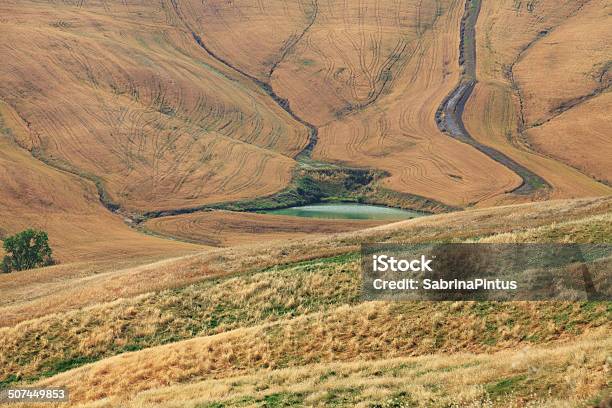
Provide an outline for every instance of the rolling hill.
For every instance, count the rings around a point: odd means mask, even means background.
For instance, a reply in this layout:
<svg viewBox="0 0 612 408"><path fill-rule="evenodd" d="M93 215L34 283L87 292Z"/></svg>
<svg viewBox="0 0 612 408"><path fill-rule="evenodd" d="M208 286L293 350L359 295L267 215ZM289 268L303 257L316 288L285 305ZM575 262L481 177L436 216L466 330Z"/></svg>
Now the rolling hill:
<svg viewBox="0 0 612 408"><path fill-rule="evenodd" d="M293 0L3 0L0 9L0 241L29 227L47 231L56 265L0 275L0 390L19 386L68 387L71 402L48 406L193 408L321 406L338 407L608 407L611 399L612 309L609 301L551 302L367 302L361 295L360 244L375 242L416 243L612 243L611 17L609 0ZM406 220L306 218L265 212L297 206L333 203L357 206L368 204L403 209ZM597 261L600 270L612 270L610 258Z"/></svg>
<svg viewBox="0 0 612 408"><path fill-rule="evenodd" d="M75 303L52 307L53 299L77 298L65 292L47 294L37 303L45 308L35 310L32 303L9 302L2 305L4 327L0 331L4 351L0 356L4 383L40 381L42 385L69 386L73 405L97 401L93 406L123 406L129 404L159 406L205 406L209 404L260 406L266 398L291 397L299 407L305 401L326 401L338 397L337 405L397 399L402 403L420 402L470 404L488 400L509 405L528 400L533 393L543 405L554 406L561 398L572 407L605 395L607 362L610 313L609 302L364 302L360 295L358 243L363 241L416 242L472 241L489 242L608 242L610 237L610 198L498 207L427 217L329 237L224 249L127 270L71 280L72 293L90 293ZM450 387L466 387L466 392L456 394L439 388L439 372ZM149 284L136 288L127 283L129 279ZM41 316L11 321L5 318L11 316ZM478 366L479 376L464 377ZM131 287L120 294L113 287ZM153 272L157 282L143 278ZM566 222L554 222L561 213ZM560 377L577 379L559 382Z"/></svg>

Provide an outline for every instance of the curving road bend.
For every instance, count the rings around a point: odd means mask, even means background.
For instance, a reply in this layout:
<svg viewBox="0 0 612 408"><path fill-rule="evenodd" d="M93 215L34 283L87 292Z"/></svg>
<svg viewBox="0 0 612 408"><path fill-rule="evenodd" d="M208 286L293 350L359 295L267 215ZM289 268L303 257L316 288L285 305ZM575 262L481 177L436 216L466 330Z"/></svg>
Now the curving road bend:
<svg viewBox="0 0 612 408"><path fill-rule="evenodd" d="M509 169L519 175L523 182L516 188L509 192L524 195L530 194L541 188L550 186L544 179L539 176L496 149L480 143L470 135L464 125L462 117L465 105L474 89L476 82L476 54L475 27L481 5L481 0L466 0L465 13L461 23L461 34L459 63L464 69L464 73L458 85L444 100L436 112L436 122L440 131L464 143L468 144Z"/></svg>

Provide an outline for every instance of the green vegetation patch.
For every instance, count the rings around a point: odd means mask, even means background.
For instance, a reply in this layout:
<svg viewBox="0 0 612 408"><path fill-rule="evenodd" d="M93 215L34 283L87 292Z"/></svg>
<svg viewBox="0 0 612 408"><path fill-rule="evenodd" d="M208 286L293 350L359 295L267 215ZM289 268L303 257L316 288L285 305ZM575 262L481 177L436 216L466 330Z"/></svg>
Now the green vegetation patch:
<svg viewBox="0 0 612 408"><path fill-rule="evenodd" d="M214 206L211 208L238 211L252 211L277 209L322 202L328 199L338 201L362 201L374 182L384 176L384 173L367 170L344 168L325 168L321 169L302 169L298 170L292 183L284 190L272 196Z"/></svg>
<svg viewBox="0 0 612 408"><path fill-rule="evenodd" d="M527 379L527 375L519 375L503 379L494 383L488 384L485 388L488 395L494 399L496 399L512 394L519 392L523 387Z"/></svg>
<svg viewBox="0 0 612 408"><path fill-rule="evenodd" d="M277 193L269 196L246 200L215 204L192 208L149 212L142 215L142 219L176 215L208 210L246 211L253 212L273 210L326 202L350 202L381 205L398 208L416 210L427 212L443 212L455 210L457 208L447 206L432 200L410 194L394 192L380 187L380 181L389 175L382 171L341 167L320 167L314 162L312 165L304 165L296 170L292 181L288 187Z"/></svg>
<svg viewBox="0 0 612 408"><path fill-rule="evenodd" d="M262 407L269 408L294 407L297 406L303 406L304 402L304 394L300 393L276 393L264 397L260 402Z"/></svg>

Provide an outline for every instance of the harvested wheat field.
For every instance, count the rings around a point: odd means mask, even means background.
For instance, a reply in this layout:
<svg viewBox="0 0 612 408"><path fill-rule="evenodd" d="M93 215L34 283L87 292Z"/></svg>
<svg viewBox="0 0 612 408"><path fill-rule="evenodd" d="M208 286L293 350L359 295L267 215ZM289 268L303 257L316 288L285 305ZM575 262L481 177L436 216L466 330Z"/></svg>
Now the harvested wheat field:
<svg viewBox="0 0 612 408"><path fill-rule="evenodd" d="M316 158L350 165L382 168L392 175L383 183L388 188L435 199L451 205L466 206L512 189L518 185L519 180L513 173L474 150L441 134L434 120L435 112L443 98L452 90L458 80L459 21L463 14L463 3L449 1L440 3L424 2L392 3L385 7L383 2L378 2L372 7L357 8L358 3L334 2L338 9L328 10L330 16L312 27L299 58L316 61L303 75L309 78L315 69L323 75L325 88L330 89L338 100L324 114L310 113L309 107L320 103L300 103L300 98L291 99L293 94L303 94L294 81L299 59L290 66L281 65L277 71L280 93L288 96L296 110L302 109L319 127L319 141L313 154ZM318 87L309 91L318 95L305 95L304 100L319 100Z"/></svg>
<svg viewBox="0 0 612 408"><path fill-rule="evenodd" d="M152 219L144 223L144 227L155 234L193 241L200 244L218 247L227 247L251 243L255 241L260 242L310 237L318 235L358 230L383 224L383 221L324 220L285 216L233 212L227 211L213 211L193 214L173 216Z"/></svg>
<svg viewBox="0 0 612 408"><path fill-rule="evenodd" d="M27 126L27 132L18 143L56 166L101 180L111 200L130 210L148 210L197 206L201 204L267 195L282 189L290 180L295 157L308 142L307 130L288 115L255 86L237 81L233 74L211 61L187 33L169 23L166 9L150 2L125 5L118 1L114 3L85 3L79 6L41 2L2 4L2 15L10 15L12 20L1 25L3 39L0 50L6 61L0 72L3 82L0 99L10 106Z"/></svg>
<svg viewBox="0 0 612 408"><path fill-rule="evenodd" d="M612 171L609 164L610 144L608 124L602 116L608 105L606 91L609 87L608 66L612 54L609 49L610 33L604 28L609 17L605 11L607 2L603 1L558 2L554 1L526 2L502 1L498 2L483 2L476 29L477 63L477 87L466 105L465 119L467 127L474 138L503 152L544 178L552 187L552 197L570 197L611 194L606 177Z"/></svg>
<svg viewBox="0 0 612 408"><path fill-rule="evenodd" d="M26 126L16 143L50 165L96 181L110 203L129 213L172 210L267 196L283 190L291 181L298 155L306 149L318 160L389 172L381 187L459 207L557 197L594 196L611 193L606 181L608 149L604 99L609 83L605 2L543 2L524 4L501 1L484 4L477 21L476 36L478 86L466 106L466 125L477 141L497 149L542 177L551 186L527 198L510 194L523 183L515 172L483 153L440 132L435 120L436 110L462 77L460 50L465 2L454 0L435 2L374 0L357 3L335 1L259 2L243 0L234 2L94 2L54 4L50 2L3 3L2 14L12 16L0 25L5 41L0 45L7 62L0 73L3 82L0 97L12 117ZM581 124L565 117L583 104L601 116L580 114ZM564 58L575 47L575 38L582 38L579 49L590 58ZM553 85L569 77L570 87ZM584 143L593 147L582 152L575 151ZM507 25L516 28L511 35L504 35ZM489 108L496 114L490 124Z"/></svg>
<svg viewBox="0 0 612 408"><path fill-rule="evenodd" d="M287 100L292 112L318 130L318 140L313 153L315 159L360 167L378 168L389 172L390 176L384 183L385 187L438 200L451 205L464 206L513 189L521 182L516 175L478 152L441 134L436 126L433 116L441 101L458 81L459 21L463 14L463 4L457 1L431 2L403 1L340 2L297 2L292 5L295 9L257 5L250 1L242 1L235 4L216 2L185 6L182 14L196 33L213 53L242 71L270 85L277 96ZM268 58L268 47L276 46L264 30L260 34L249 32L249 41L261 40L256 54L240 49L226 46L233 39L225 34L229 28L238 35L264 16L276 21L279 14L298 19L304 31L292 34L280 49L280 57Z"/></svg>
<svg viewBox="0 0 612 408"><path fill-rule="evenodd" d="M0 237L30 227L36 227L48 231L56 259L60 262L67 263L76 261L101 263L110 262L118 263L137 258L149 261L156 258L179 255L204 249L203 247L144 236L130 229L120 216L114 215L101 204L94 183L82 179L75 175L52 168L33 158L29 153L18 146L14 140L24 136L23 124L17 122L15 116L11 116L6 106L0 103L1 123L3 131L0 136Z"/></svg>

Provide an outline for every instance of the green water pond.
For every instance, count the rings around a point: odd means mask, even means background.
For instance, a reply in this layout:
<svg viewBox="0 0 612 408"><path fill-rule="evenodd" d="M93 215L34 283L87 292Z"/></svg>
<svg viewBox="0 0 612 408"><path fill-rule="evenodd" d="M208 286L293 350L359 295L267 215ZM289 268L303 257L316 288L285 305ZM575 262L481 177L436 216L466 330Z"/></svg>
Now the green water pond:
<svg viewBox="0 0 612 408"><path fill-rule="evenodd" d="M413 211L399 209L382 206L371 205L355 203L323 203L283 209L264 211L263 213L269 214L293 216L313 218L334 219L378 220L401 220L419 217L426 214Z"/></svg>

